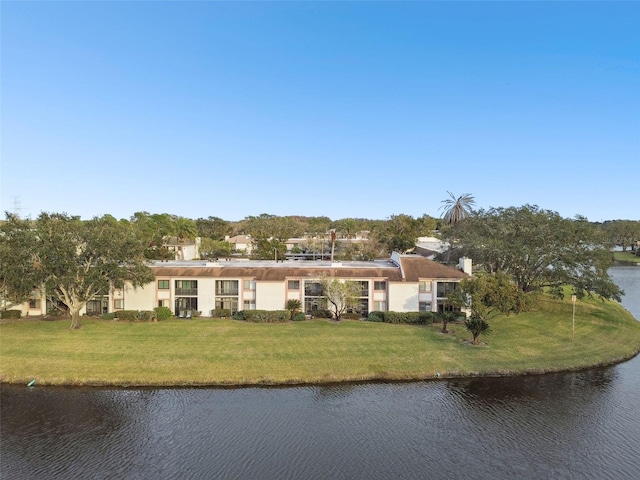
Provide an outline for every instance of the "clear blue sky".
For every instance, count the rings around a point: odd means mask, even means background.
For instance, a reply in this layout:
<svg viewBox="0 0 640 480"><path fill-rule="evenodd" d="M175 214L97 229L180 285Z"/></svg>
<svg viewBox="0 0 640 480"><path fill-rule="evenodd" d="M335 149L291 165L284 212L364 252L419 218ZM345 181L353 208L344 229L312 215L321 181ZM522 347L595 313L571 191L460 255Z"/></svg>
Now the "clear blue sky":
<svg viewBox="0 0 640 480"><path fill-rule="evenodd" d="M578 213L593 221L622 218L640 220L640 2L21 2L1 1L1 208L35 218L40 211L65 212L87 218L108 213L126 219L136 211L165 212L192 218L215 216L231 221L258 214L383 218L396 214L440 216L439 207L448 194L472 193L481 208L534 204L572 218Z"/></svg>

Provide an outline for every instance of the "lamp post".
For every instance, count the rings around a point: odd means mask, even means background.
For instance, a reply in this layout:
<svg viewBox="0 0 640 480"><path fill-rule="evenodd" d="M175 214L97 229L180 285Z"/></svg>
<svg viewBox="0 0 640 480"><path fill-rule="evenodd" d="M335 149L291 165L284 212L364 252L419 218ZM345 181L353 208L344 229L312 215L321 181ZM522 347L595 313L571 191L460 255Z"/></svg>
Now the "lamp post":
<svg viewBox="0 0 640 480"><path fill-rule="evenodd" d="M575 338L575 312L576 302L577 298L576 295L572 295L571 300L573 305L572 322L572 339L574 342Z"/></svg>

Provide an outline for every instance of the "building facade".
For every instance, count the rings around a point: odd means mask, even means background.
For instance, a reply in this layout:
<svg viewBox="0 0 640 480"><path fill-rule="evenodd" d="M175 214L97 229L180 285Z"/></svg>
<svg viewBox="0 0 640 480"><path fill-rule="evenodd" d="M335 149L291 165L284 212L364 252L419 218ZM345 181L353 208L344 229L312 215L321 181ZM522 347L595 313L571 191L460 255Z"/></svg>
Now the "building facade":
<svg viewBox="0 0 640 480"><path fill-rule="evenodd" d="M211 316L215 309L228 309L233 311L257 309L266 310L283 310L288 300L299 299L307 315L322 307L322 290L320 278L334 278L358 283L361 287L358 312L365 316L371 311L442 311L447 309L446 297L457 283L471 274L471 260L461 259L459 269L451 268L417 255L401 255L394 252L390 259L367 262L359 261L340 262L320 261L271 261L233 260L212 262L202 261L174 261L154 262L150 264L156 281L137 288L127 285L122 289L113 289L110 295L98 298L89 303L82 313L94 315L121 310L150 310L159 306L167 306L178 317L188 316L197 311L201 316ZM46 302L42 297L37 309L23 310L23 314L33 315L44 314Z"/></svg>

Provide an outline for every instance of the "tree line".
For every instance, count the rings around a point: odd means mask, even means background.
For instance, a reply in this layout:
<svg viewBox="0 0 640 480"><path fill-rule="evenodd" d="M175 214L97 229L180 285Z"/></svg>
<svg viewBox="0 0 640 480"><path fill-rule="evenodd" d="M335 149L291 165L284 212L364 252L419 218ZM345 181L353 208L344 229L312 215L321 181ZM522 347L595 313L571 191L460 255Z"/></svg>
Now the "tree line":
<svg viewBox="0 0 640 480"><path fill-rule="evenodd" d="M91 300L100 295L107 295L111 287L120 288L127 280L135 286L153 281L146 260L166 257L164 242L170 236L185 242L198 236L223 245L226 235L250 234L256 243L256 258L273 258L274 251L282 251L286 239L303 235L327 238L327 232L333 230L345 240L341 259L369 259L385 257L392 251L406 252L412 250L419 236L436 234L450 247L438 260L443 262L463 256L472 258L475 265L474 279L463 282L460 291L468 294L452 301L463 307L469 299L474 298L474 320L486 319L491 315L481 312L516 313L523 305L521 295L546 290L561 296L567 286L576 296L593 295L619 300L622 293L606 273L613 261L611 250L616 246L639 252L640 222L621 220L595 224L582 217L567 219L555 212L530 205L473 210L473 197L468 194L458 197L452 196L443 202L443 220L425 215L418 218L403 214L393 215L386 220L344 219L333 221L326 217L311 217L263 215L247 217L239 222L228 222L218 217L190 219L173 215L138 212L129 219L117 219L109 214L86 221L63 213L43 213L33 220L10 214L0 224L0 297L6 309L7 302L19 303L30 297L34 289L43 286L53 299L67 307L72 316L72 329L79 326L78 312ZM369 241L360 243L349 242L360 231L369 231Z"/></svg>

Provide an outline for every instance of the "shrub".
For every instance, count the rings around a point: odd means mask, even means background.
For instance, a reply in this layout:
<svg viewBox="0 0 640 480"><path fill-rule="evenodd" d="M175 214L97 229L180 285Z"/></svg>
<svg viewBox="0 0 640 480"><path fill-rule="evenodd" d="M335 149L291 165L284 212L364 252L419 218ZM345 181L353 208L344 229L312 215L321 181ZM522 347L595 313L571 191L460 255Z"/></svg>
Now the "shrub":
<svg viewBox="0 0 640 480"><path fill-rule="evenodd" d="M312 318L333 318L333 313L329 310L323 310L319 309L317 310L313 310L311 313Z"/></svg>
<svg viewBox="0 0 640 480"><path fill-rule="evenodd" d="M306 316L304 312L297 312L292 319L292 321L302 321L306 319Z"/></svg>
<svg viewBox="0 0 640 480"><path fill-rule="evenodd" d="M132 321L137 320L138 316L138 311L136 310L121 310L117 312L117 318L121 320L127 320Z"/></svg>
<svg viewBox="0 0 640 480"><path fill-rule="evenodd" d="M369 313L367 320L374 322L382 322L396 324L405 324L428 325L433 323L433 312L397 312L389 311L385 312L379 311L374 311Z"/></svg>
<svg viewBox="0 0 640 480"><path fill-rule="evenodd" d="M341 318L344 319L358 320L362 318L362 316L360 313L352 312L346 312L341 315Z"/></svg>
<svg viewBox="0 0 640 480"><path fill-rule="evenodd" d="M367 318L368 321L377 322L384 322L385 320L385 312L381 311L371 311L373 312L369 312L369 314Z"/></svg>
<svg viewBox="0 0 640 480"><path fill-rule="evenodd" d="M231 309L217 308L211 310L211 316L215 318L227 318L231 317Z"/></svg>
<svg viewBox="0 0 640 480"><path fill-rule="evenodd" d="M110 313L102 314L100 317L100 319L108 320L112 320L116 318L117 314L116 312L112 312Z"/></svg>
<svg viewBox="0 0 640 480"><path fill-rule="evenodd" d="M17 310L13 309L15 310L5 310L0 312L0 318L5 319L20 319L22 314L21 310Z"/></svg>
<svg viewBox="0 0 640 480"><path fill-rule="evenodd" d="M290 319L292 320L295 315L301 311L302 307L301 301L297 299L289 299L286 303L285 309L289 311L290 315Z"/></svg>
<svg viewBox="0 0 640 480"><path fill-rule="evenodd" d="M155 312L153 311L138 311L138 313L137 320L148 321L154 320L152 319L155 318Z"/></svg>
<svg viewBox="0 0 640 480"><path fill-rule="evenodd" d="M155 316L155 311L148 311L126 310L121 310L116 313L118 319L123 320L135 321L139 320L144 321L151 321Z"/></svg>
<svg viewBox="0 0 640 480"><path fill-rule="evenodd" d="M172 312L170 308L165 306L160 306L162 307L156 307L154 310L155 316L158 321L168 320L169 319L173 316Z"/></svg>
<svg viewBox="0 0 640 480"><path fill-rule="evenodd" d="M245 313L244 311L236 311L231 317L232 319L237 320L246 320Z"/></svg>
<svg viewBox="0 0 640 480"><path fill-rule="evenodd" d="M277 310L273 311L263 310L244 310L243 313L245 321L255 323L272 323L285 322L289 320L290 316L289 311L285 310Z"/></svg>

